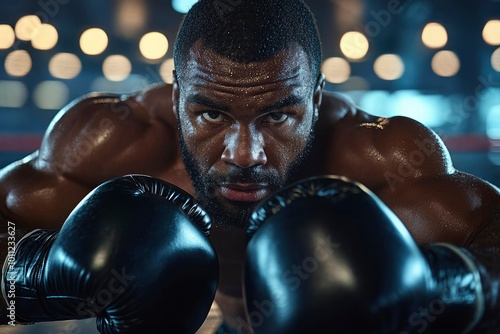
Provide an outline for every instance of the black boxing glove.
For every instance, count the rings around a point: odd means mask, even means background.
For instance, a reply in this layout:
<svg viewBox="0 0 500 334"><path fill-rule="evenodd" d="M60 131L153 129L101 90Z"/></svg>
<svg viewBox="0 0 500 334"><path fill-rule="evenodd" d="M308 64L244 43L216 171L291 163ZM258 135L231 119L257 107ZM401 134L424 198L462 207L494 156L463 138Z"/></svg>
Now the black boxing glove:
<svg viewBox="0 0 500 334"><path fill-rule="evenodd" d="M105 182L90 193L74 210L67 219L60 230L35 230L19 241L13 259L4 263L2 286L5 298L8 285L15 284L15 307L17 320L23 323L96 317L98 331L102 333L164 333L166 328L173 333L193 333L200 327L208 313L215 295L218 276L218 264L216 255L207 237L211 224L209 216L187 193L168 183L150 177L138 175L129 175ZM12 302L6 298L8 305Z"/></svg>
<svg viewBox="0 0 500 334"><path fill-rule="evenodd" d="M248 229L249 240L244 271L244 298L248 321L252 326L255 333L391 333L460 333L470 331L481 319L484 302L479 272L466 250L447 244L433 244L422 248L418 247L403 224L389 208L364 186L343 177L316 177L290 186L264 202L253 212Z"/></svg>

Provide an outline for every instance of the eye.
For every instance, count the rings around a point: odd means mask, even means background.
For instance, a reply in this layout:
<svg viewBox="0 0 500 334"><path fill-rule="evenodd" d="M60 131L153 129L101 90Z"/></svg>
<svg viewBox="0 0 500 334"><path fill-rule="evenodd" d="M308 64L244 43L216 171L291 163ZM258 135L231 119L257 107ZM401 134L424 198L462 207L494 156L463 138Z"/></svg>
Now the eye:
<svg viewBox="0 0 500 334"><path fill-rule="evenodd" d="M278 112L273 112L268 114L265 120L270 123L281 123L287 120L288 119L288 115L284 113Z"/></svg>
<svg viewBox="0 0 500 334"><path fill-rule="evenodd" d="M225 117L224 117L223 113L222 113L218 111L209 111L203 113L202 116L204 119L210 122L221 122L225 121Z"/></svg>

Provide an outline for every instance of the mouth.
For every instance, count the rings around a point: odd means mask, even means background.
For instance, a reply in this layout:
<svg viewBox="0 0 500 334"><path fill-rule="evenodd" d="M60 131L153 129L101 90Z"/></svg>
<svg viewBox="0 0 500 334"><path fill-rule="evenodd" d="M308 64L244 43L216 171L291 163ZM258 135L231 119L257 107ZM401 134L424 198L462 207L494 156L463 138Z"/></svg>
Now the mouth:
<svg viewBox="0 0 500 334"><path fill-rule="evenodd" d="M232 201L243 202L257 202L263 199L270 193L270 188L266 185L257 184L251 183L242 183L240 184L224 184L219 186L219 189L221 196L228 200Z"/></svg>

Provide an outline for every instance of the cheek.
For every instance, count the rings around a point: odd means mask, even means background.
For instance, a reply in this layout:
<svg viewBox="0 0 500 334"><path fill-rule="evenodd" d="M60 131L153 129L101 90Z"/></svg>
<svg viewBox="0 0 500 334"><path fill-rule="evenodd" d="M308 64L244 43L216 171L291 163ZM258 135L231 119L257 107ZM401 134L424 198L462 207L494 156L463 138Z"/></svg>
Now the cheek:
<svg viewBox="0 0 500 334"><path fill-rule="evenodd" d="M187 148L198 162L206 168L212 164L214 160L220 157L221 153L221 149L223 146L223 136L221 136L221 132L216 133L210 132L201 128L194 119L191 119L184 114L179 122L181 126L184 141Z"/></svg>
<svg viewBox="0 0 500 334"><path fill-rule="evenodd" d="M195 128L193 120L190 118L184 110L180 110L179 113L179 119L178 121L182 130L182 134L183 134L185 140L187 141L187 139L192 137L195 132Z"/></svg>
<svg viewBox="0 0 500 334"><path fill-rule="evenodd" d="M270 163L283 170L292 165L306 147L309 137L312 124L309 122L301 122L301 124L285 132L280 132L268 133L265 138L266 146L266 154Z"/></svg>

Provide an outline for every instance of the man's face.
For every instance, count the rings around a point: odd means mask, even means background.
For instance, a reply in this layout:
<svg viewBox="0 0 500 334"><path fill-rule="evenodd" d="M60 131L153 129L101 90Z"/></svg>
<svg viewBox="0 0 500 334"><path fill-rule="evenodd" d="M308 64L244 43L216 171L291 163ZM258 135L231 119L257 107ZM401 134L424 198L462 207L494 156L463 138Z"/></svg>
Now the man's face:
<svg viewBox="0 0 500 334"><path fill-rule="evenodd" d="M193 48L178 83L173 86L174 113L177 113L182 156L192 180L199 200L211 216L215 225L224 228L243 227L258 202L287 184L295 171L303 162L312 143L313 129L321 99L322 83L313 87L308 58L299 46L282 52L271 59L256 63L241 64L223 57L197 43Z"/></svg>

